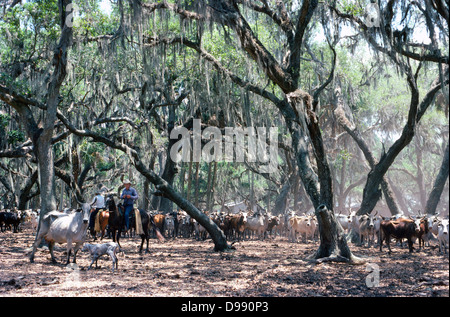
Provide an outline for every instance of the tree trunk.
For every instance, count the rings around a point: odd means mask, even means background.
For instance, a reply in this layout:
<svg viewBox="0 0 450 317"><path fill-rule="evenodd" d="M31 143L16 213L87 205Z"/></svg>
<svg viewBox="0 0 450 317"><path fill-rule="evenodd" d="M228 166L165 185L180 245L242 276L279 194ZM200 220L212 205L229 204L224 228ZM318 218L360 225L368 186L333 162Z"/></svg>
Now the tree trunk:
<svg viewBox="0 0 450 317"><path fill-rule="evenodd" d="M423 115L431 104L437 91L439 91L442 85L448 84L448 77L444 82L440 82L439 77L433 82L432 86L419 105L419 92L416 81L416 76L413 75L410 69L406 74L408 84L411 90L411 96L407 121L400 136L388 150L387 152L383 154L379 161L373 168L369 174L366 183L363 193L363 199L360 210L356 213L359 215L367 214L371 212L375 206L381 194L379 187L386 173L395 160L398 155L411 141L415 133L416 126L420 121ZM448 76L448 67L446 70L446 76Z"/></svg>
<svg viewBox="0 0 450 317"><path fill-rule="evenodd" d="M162 178L168 182L172 187L175 176L177 172L177 168L176 164L170 157L170 150L177 141L177 139L169 139L168 146L166 152L166 159L163 173ZM159 208L164 213L169 213L173 211L173 202L166 198L161 197ZM175 125L175 106L169 106L168 132L168 135L170 135Z"/></svg>
<svg viewBox="0 0 450 317"><path fill-rule="evenodd" d="M326 261L343 261L355 264L363 263L363 261L353 255L348 246L345 236L344 230L336 219L332 210L334 206L333 201L333 193L331 173L324 149L323 142L316 114L312 111L311 96L300 90L287 95L286 105L279 104L279 108L282 112L287 123L292 137L292 147L296 154L298 170L306 191L314 206L319 228L320 241L320 245L318 249L310 258L319 262ZM308 144L305 140L305 132L308 131L314 150L315 158L319 175L316 175L312 167L309 156ZM285 107L289 104L289 108Z"/></svg>
<svg viewBox="0 0 450 317"><path fill-rule="evenodd" d="M354 256L348 246L345 233L338 221L336 219L333 212L328 209L325 205L320 205L315 212L319 225L322 229L320 231L320 240L321 242L319 248L311 258L319 263L329 261L345 262L355 264L363 264L367 262Z"/></svg>
<svg viewBox="0 0 450 317"><path fill-rule="evenodd" d="M425 212L428 214L436 214L436 209L438 204L446 182L449 176L449 143L447 140L447 146L445 151L444 156L440 170L437 176L433 187L426 204Z"/></svg>
<svg viewBox="0 0 450 317"><path fill-rule="evenodd" d="M27 203L30 198L29 194L30 194L32 188L37 181L38 177L38 173L36 169L32 174L27 180L23 189L20 191L18 208L19 210L23 210L27 209Z"/></svg>
<svg viewBox="0 0 450 317"><path fill-rule="evenodd" d="M372 170L377 163L375 158L364 139L363 139L359 130L353 123L348 120L345 114L344 106L340 90L339 88L334 91L338 101L334 113L340 126L351 136L363 153ZM381 189L384 195L387 204L392 215L400 213L400 211L392 189L386 177L383 176L380 181ZM369 196L373 197L371 202L376 204L381 197L381 192L378 187L374 188L367 188L367 191L374 191Z"/></svg>
<svg viewBox="0 0 450 317"><path fill-rule="evenodd" d="M174 202L196 220L208 231L215 245L214 250L217 251L226 251L232 249L232 247L228 245L225 235L212 220L189 201L176 192L166 181L159 177L152 171L148 170L140 161L136 161L135 164L136 169L145 177L155 184L156 189L162 192L164 196Z"/></svg>

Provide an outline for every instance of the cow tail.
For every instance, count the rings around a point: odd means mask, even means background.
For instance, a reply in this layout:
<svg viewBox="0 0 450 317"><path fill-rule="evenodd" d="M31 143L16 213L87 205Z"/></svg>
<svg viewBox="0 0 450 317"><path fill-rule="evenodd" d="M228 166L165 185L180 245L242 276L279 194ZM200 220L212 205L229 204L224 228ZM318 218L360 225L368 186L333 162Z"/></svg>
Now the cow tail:
<svg viewBox="0 0 450 317"><path fill-rule="evenodd" d="M165 238L164 237L156 226L153 220L153 218L154 217L150 216L150 222L154 230L155 230L156 236L160 243L165 242Z"/></svg>
<svg viewBox="0 0 450 317"><path fill-rule="evenodd" d="M155 225L154 228L156 233L156 237L157 237L160 243L165 242L165 239L161 233L158 228L157 229Z"/></svg>

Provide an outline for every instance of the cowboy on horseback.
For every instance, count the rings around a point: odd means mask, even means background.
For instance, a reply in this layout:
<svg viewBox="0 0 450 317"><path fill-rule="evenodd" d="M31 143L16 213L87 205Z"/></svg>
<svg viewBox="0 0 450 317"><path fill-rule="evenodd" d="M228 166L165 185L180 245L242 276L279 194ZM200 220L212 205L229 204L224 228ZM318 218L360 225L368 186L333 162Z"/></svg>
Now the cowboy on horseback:
<svg viewBox="0 0 450 317"><path fill-rule="evenodd" d="M135 188L131 187L131 183L129 180L125 180L123 183L125 187L123 190L120 198L123 199L124 214L125 220L125 226L127 231L129 230L130 224L129 217L131 213L131 211L135 208L133 207L135 200L139 199L138 198L138 194Z"/></svg>

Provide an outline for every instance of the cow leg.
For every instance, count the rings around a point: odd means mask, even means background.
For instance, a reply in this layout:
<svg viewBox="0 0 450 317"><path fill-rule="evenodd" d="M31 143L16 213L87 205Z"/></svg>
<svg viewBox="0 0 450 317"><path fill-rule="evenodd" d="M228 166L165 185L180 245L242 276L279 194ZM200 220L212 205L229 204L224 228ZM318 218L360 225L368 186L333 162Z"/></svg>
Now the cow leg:
<svg viewBox="0 0 450 317"><path fill-rule="evenodd" d="M33 246L32 253L30 255L30 263L34 263L34 256L37 249L44 235L42 232L45 230L42 230L37 236L35 242L34 241Z"/></svg>
<svg viewBox="0 0 450 317"><path fill-rule="evenodd" d="M378 239L380 248L380 252L382 251L382 247L383 239L382 234L382 230L380 227L379 235Z"/></svg>
<svg viewBox="0 0 450 317"><path fill-rule="evenodd" d="M390 245L390 237L388 234L386 237L386 243L388 247L389 253L393 252L392 251Z"/></svg>
<svg viewBox="0 0 450 317"><path fill-rule="evenodd" d="M151 252L149 250L149 235L146 235L146 253L147 253Z"/></svg>
<svg viewBox="0 0 450 317"><path fill-rule="evenodd" d="M72 242L73 241L69 240L67 242L67 258L66 265L70 263L70 257L72 249Z"/></svg>
<svg viewBox="0 0 450 317"><path fill-rule="evenodd" d="M74 251L74 256L73 263L76 263L76 257L77 253L82 246L83 244L83 242L79 242L75 244Z"/></svg>
<svg viewBox="0 0 450 317"><path fill-rule="evenodd" d="M95 254L92 256L92 260L88 268L88 270L90 270L94 262L96 262L97 258Z"/></svg>
<svg viewBox="0 0 450 317"><path fill-rule="evenodd" d="M414 248L413 247L413 242L411 238L408 238L407 240L408 242L409 252L412 253Z"/></svg>
<svg viewBox="0 0 450 317"><path fill-rule="evenodd" d="M117 258L113 250L108 250L107 253L109 256L112 262L112 272L114 272L114 267L117 266Z"/></svg>
<svg viewBox="0 0 450 317"><path fill-rule="evenodd" d="M55 242L48 242L48 247L51 255L51 259L52 263L56 264L57 262L54 256L53 249L53 248L55 244Z"/></svg>

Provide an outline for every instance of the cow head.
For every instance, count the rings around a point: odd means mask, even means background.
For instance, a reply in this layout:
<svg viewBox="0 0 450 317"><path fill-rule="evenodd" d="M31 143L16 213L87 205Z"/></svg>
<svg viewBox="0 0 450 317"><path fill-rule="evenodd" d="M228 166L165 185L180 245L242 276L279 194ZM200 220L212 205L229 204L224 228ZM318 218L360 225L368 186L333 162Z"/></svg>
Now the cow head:
<svg viewBox="0 0 450 317"><path fill-rule="evenodd" d="M428 215L427 217L428 229L431 230L432 230L434 226L436 228L438 226L439 220L436 215Z"/></svg>
<svg viewBox="0 0 450 317"><path fill-rule="evenodd" d="M306 217L305 222L306 222L306 226L309 227L311 226L312 218L310 217Z"/></svg>
<svg viewBox="0 0 450 317"><path fill-rule="evenodd" d="M443 235L448 236L449 225L449 221L448 219L444 219L439 222L438 227L439 233L440 231Z"/></svg>
<svg viewBox="0 0 450 317"><path fill-rule="evenodd" d="M415 217L415 219L410 216L409 218L414 221L415 231L417 233L419 233L420 229L420 225L422 218L417 217L416 219Z"/></svg>
<svg viewBox="0 0 450 317"><path fill-rule="evenodd" d="M91 209L89 204L87 203L80 203L81 207L82 208L77 209L76 211L81 213L82 220L84 224L87 224L89 221L90 213L90 209Z"/></svg>
<svg viewBox="0 0 450 317"><path fill-rule="evenodd" d="M369 229L373 229L374 227L374 216L372 215L368 215L367 224L368 222L368 227Z"/></svg>
<svg viewBox="0 0 450 317"><path fill-rule="evenodd" d="M241 220L242 218L242 223L245 224L247 223L248 212L244 212L240 215L242 216Z"/></svg>

